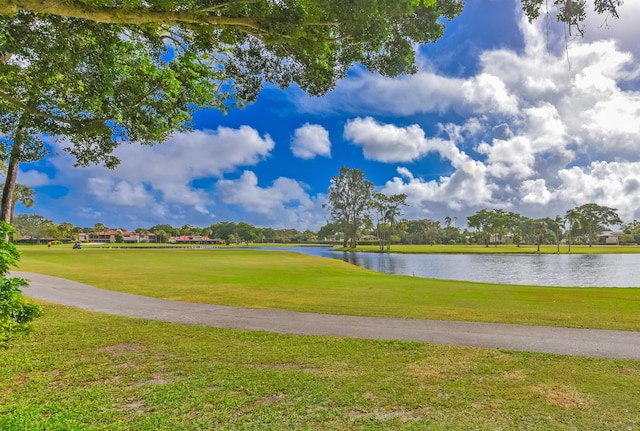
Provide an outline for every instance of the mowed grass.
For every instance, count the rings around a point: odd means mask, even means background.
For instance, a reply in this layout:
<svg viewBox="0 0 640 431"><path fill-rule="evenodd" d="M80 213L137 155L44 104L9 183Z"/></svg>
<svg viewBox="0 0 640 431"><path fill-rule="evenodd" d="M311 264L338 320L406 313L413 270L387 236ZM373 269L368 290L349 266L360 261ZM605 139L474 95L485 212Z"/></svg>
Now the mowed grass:
<svg viewBox="0 0 640 431"><path fill-rule="evenodd" d="M176 300L260 308L267 308L336 314L475 321L632 330L640 331L640 289L537 287L449 281L380 274L336 260L324 259L292 253L249 250L131 249L93 249L73 250L69 247L24 247L20 269L67 278L102 288L149 296Z"/></svg>
<svg viewBox="0 0 640 431"><path fill-rule="evenodd" d="M624 361L399 342L299 336L198 327L132 319L45 304L45 316L37 320L38 331L33 337L16 341L10 349L0 349L0 431L134 430L138 431L265 430L421 430L640 430L640 361Z"/></svg>

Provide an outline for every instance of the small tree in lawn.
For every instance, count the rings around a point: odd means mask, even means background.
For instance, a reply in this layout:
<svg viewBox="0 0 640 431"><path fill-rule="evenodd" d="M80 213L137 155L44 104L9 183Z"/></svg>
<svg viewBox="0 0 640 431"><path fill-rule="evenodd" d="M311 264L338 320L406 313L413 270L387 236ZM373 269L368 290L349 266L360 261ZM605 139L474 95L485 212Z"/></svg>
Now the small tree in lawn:
<svg viewBox="0 0 640 431"><path fill-rule="evenodd" d="M548 232L549 231L549 227L547 223L547 219L538 218L540 219L530 219L531 227L531 231L535 239L537 246L537 252L540 252L540 247L541 243Z"/></svg>
<svg viewBox="0 0 640 431"><path fill-rule="evenodd" d="M401 212L400 206L407 206L406 200L407 194L396 194L388 196L383 193L375 192L372 197L372 207L374 211L374 216L376 220L376 229L379 240L380 251L384 251L385 247L389 251L391 244L391 234L392 236Z"/></svg>
<svg viewBox="0 0 640 431"><path fill-rule="evenodd" d="M580 216L579 212L575 208L567 211L564 218L565 222L569 224L569 227L566 232L568 239L568 252L571 252L572 236L576 230L581 229L581 225Z"/></svg>
<svg viewBox="0 0 640 431"><path fill-rule="evenodd" d="M559 215L554 219L548 217L545 219L549 229L553 231L555 236L557 248L557 252L560 253L560 242L562 238L562 228L564 224L564 219Z"/></svg>
<svg viewBox="0 0 640 431"><path fill-rule="evenodd" d="M514 212L509 212L507 215L507 224L506 226L512 235L513 241L517 247L520 247L520 244L523 238L523 228L526 221L526 217Z"/></svg>
<svg viewBox="0 0 640 431"><path fill-rule="evenodd" d="M340 170L339 175L331 178L331 185L328 192L329 198L328 206L331 212L331 221L337 225L344 235L343 247L350 245L355 249L358 233L368 220L368 212L372 205L373 183L367 180L366 176L360 169L354 168L350 168L343 166Z"/></svg>
<svg viewBox="0 0 640 431"><path fill-rule="evenodd" d="M622 221L618 215L616 209L598 205L594 203L589 203L568 211L567 216L575 217L579 220L579 224L587 242L591 248L593 242L597 239L598 234L607 227L613 225L622 225ZM572 229L573 231L573 222Z"/></svg>
<svg viewBox="0 0 640 431"><path fill-rule="evenodd" d="M4 222L0 222L0 347L6 347L11 340L19 336L30 332L32 329L31 321L42 314L41 308L37 305L26 302L21 292L22 288L29 286L27 280L20 278L11 278L7 277L10 266L15 266L19 258L19 254L14 245L6 239L14 232L11 226Z"/></svg>
<svg viewBox="0 0 640 431"><path fill-rule="evenodd" d="M483 209L478 211L474 214L467 217L469 227L476 229L485 240L485 246L489 248L490 237L491 237L493 225L492 224L492 214L487 209Z"/></svg>

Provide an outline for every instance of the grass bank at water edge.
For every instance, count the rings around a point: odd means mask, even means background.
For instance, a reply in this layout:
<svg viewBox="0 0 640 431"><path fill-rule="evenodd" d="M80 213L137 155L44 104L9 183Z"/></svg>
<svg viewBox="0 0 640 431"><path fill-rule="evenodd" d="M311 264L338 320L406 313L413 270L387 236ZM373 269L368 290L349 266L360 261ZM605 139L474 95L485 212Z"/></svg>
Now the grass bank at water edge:
<svg viewBox="0 0 640 431"><path fill-rule="evenodd" d="M267 308L336 314L450 320L459 320L611 329L640 330L640 289L541 287L462 282L380 274L339 261L291 253L244 250L83 249L30 247L24 248L20 270L37 272L78 281L102 288L166 299L259 308Z"/></svg>

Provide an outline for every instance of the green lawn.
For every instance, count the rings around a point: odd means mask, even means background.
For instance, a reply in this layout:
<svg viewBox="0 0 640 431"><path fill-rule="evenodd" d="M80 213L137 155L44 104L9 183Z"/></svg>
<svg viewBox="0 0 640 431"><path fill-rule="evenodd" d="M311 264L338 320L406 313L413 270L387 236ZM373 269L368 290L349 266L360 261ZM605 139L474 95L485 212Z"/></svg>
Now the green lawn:
<svg viewBox="0 0 640 431"><path fill-rule="evenodd" d="M210 328L131 319L43 303L46 314L35 322L38 331L31 337L18 340L8 349L0 349L0 431L138 430L143 431L266 430L394 430L640 430L640 361L626 361L403 342L286 335ZM228 250L94 249L72 250L68 247L24 247L20 270L56 275L102 287L167 298L239 305L351 314L500 321L640 330L640 289L597 289L526 287L429 280L378 274L341 262L288 253Z"/></svg>
<svg viewBox="0 0 640 431"><path fill-rule="evenodd" d="M20 269L63 277L103 288L167 299L262 308L269 308L336 314L479 321L634 330L640 330L640 289L535 287L463 282L386 275L359 268L341 261L324 259L292 253L239 250L141 249L91 249L75 250L61 246L49 249L45 247L24 247Z"/></svg>
<svg viewBox="0 0 640 431"><path fill-rule="evenodd" d="M130 319L46 304L44 317L37 320L38 331L33 337L17 341L10 349L0 350L0 431L134 430L138 431L217 430L421 430L640 430L640 361L623 361L444 346L418 343L296 336L207 328Z"/></svg>

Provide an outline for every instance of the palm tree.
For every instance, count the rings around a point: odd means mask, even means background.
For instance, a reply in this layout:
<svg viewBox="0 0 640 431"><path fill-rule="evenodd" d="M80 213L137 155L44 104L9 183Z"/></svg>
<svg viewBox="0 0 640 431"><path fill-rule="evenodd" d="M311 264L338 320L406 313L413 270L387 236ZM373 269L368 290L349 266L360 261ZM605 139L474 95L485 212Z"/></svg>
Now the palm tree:
<svg viewBox="0 0 640 431"><path fill-rule="evenodd" d="M74 235L74 231L75 227L74 225L68 222L63 222L58 225L58 230L62 238L67 238L75 240L77 240L77 234Z"/></svg>
<svg viewBox="0 0 640 431"><path fill-rule="evenodd" d="M544 236L548 230L548 226L545 219L535 219L532 223L532 232L537 240L537 252L540 252L541 241Z"/></svg>
<svg viewBox="0 0 640 431"><path fill-rule="evenodd" d="M561 216L557 215L555 219L548 218L546 219L548 224L555 232L557 248L557 251L559 254L560 250L560 246L561 230L564 223L564 219Z"/></svg>
<svg viewBox="0 0 640 431"><path fill-rule="evenodd" d="M9 220L9 224L13 219L15 210L15 206L18 201L27 208L31 208L35 203L34 197L35 191L31 188L25 185L20 184L16 184L14 190L12 204L10 209ZM0 187L4 187L3 183Z"/></svg>
<svg viewBox="0 0 640 431"><path fill-rule="evenodd" d="M103 234L108 230L107 226L100 222L96 223L95 223L93 228L92 231L96 236Z"/></svg>
<svg viewBox="0 0 640 431"><path fill-rule="evenodd" d="M161 229L154 232L155 233L156 243L164 243L166 238L167 234L168 233Z"/></svg>
<svg viewBox="0 0 640 431"><path fill-rule="evenodd" d="M570 254L571 248L571 234L575 229L579 229L581 226L581 221L580 223L581 216L579 212L575 209L571 209L566 212L565 217L565 221L569 223L569 229L567 230L568 238L568 251Z"/></svg>

